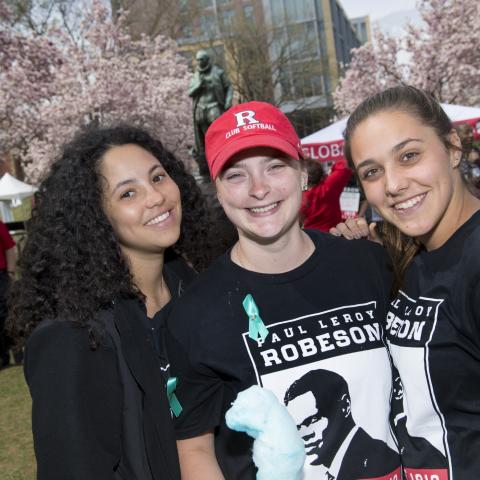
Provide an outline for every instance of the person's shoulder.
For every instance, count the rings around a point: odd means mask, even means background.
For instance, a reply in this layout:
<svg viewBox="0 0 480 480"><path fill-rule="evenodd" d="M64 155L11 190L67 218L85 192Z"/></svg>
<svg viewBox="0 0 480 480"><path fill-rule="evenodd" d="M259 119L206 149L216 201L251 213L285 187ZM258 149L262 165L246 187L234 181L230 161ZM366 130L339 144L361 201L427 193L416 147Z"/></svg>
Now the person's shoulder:
<svg viewBox="0 0 480 480"><path fill-rule="evenodd" d="M166 277L167 283L171 289L175 287L177 296L180 297L184 291L197 277L197 273L187 262L183 257L177 254L174 254L165 259L164 268L164 272Z"/></svg>
<svg viewBox="0 0 480 480"><path fill-rule="evenodd" d="M220 292L225 288L226 280L231 277L228 267L228 261L227 254L223 254L218 259L214 260L207 270L196 275L196 277L183 294L181 298L175 303L172 313L173 316L181 316L195 310L198 314L198 308L203 308L207 305L211 305Z"/></svg>
<svg viewBox="0 0 480 480"><path fill-rule="evenodd" d="M461 256L460 260L462 269L467 271L477 276L480 276L480 211L477 211L467 223L459 239L461 243Z"/></svg>
<svg viewBox="0 0 480 480"><path fill-rule="evenodd" d="M354 254L356 256L358 263L362 263L364 267L371 271L374 267L375 268L383 273L387 272L392 273L392 261L385 247L373 241L364 239L350 241L355 245L356 250Z"/></svg>
<svg viewBox="0 0 480 480"><path fill-rule="evenodd" d="M91 341L92 330L73 321L57 319L45 319L36 326L27 339L26 346L27 350L33 351L37 349L44 351L51 349L70 353L91 351L90 347ZM97 342L97 348L113 347L113 343L102 320L102 325L98 324L94 329Z"/></svg>
<svg viewBox="0 0 480 480"><path fill-rule="evenodd" d="M382 274L391 271L391 261L387 252L384 247L377 243L370 240L362 239L348 240L343 237L338 237L325 232L315 231L308 231L312 239L321 255L328 257L330 261L342 265L349 270L357 270L360 272L371 272L376 271Z"/></svg>
<svg viewBox="0 0 480 480"><path fill-rule="evenodd" d="M56 320L43 320L32 332L28 337L25 348L24 369L25 377L29 385L33 378L38 376L39 372L45 372L43 365L49 365L49 369L63 368L63 366L72 362L80 362L88 348L88 336L85 329L76 328L71 322L60 321Z"/></svg>
<svg viewBox="0 0 480 480"><path fill-rule="evenodd" d="M174 271L180 276L185 277L195 276L195 270L186 262L185 258L175 252L172 251L165 255L164 268Z"/></svg>
<svg viewBox="0 0 480 480"><path fill-rule="evenodd" d="M182 299L183 304L185 299L189 299L198 295L205 295L209 296L213 293L213 289L221 287L226 275L228 275L228 254L224 254L217 258L216 258L206 270L196 275Z"/></svg>
<svg viewBox="0 0 480 480"><path fill-rule="evenodd" d="M58 319L49 319L41 321L34 329L27 340L27 346L37 342L57 342L61 338L70 341L74 341L79 340L86 336L87 334L85 329L70 321L65 321Z"/></svg>
<svg viewBox="0 0 480 480"><path fill-rule="evenodd" d="M343 253L347 252L352 255L355 252L376 256L384 257L386 254L385 249L379 244L369 240L364 239L350 240L317 230L308 230L308 233L314 242L316 247L325 249L328 248L331 252L338 251L339 253Z"/></svg>
<svg viewBox="0 0 480 480"><path fill-rule="evenodd" d="M24 375L32 397L37 400L46 399L61 398L68 402L74 399L78 400L78 392L82 392L83 401L97 401L100 397L110 408L114 408L114 404L121 396L121 390L119 370L118 355L113 345L107 345L103 339L98 342L95 348L92 348L91 337L88 329L77 325L70 321L54 320L44 320L35 329L30 336L26 344L24 360Z"/></svg>
<svg viewBox="0 0 480 480"><path fill-rule="evenodd" d="M68 364L72 362L79 365L95 353L104 358L115 356L116 346L104 322L111 315L108 311L105 315L97 315L97 323L90 328L69 320L57 319L45 319L36 326L27 339L25 349L26 365L32 366L35 362L44 362L51 363L58 362ZM91 342L95 339L95 345Z"/></svg>
<svg viewBox="0 0 480 480"><path fill-rule="evenodd" d="M439 247L438 251L442 251L442 257L446 257L452 259L468 262L473 261L480 257L480 210L472 215L464 224L459 227L447 241L445 244ZM435 256L437 250L432 250Z"/></svg>
<svg viewBox="0 0 480 480"><path fill-rule="evenodd" d="M471 218L466 222L465 234L466 246L471 251L478 253L480 252L480 242L478 241L480 238L480 210L473 214Z"/></svg>

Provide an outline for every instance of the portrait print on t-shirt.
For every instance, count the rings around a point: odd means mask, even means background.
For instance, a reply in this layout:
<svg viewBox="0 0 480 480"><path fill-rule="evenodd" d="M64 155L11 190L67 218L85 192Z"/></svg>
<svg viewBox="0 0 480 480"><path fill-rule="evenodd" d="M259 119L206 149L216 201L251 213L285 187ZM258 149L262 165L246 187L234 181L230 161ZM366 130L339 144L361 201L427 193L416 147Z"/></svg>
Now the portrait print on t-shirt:
<svg viewBox="0 0 480 480"><path fill-rule="evenodd" d="M307 454L304 473L304 480L401 479L398 450L387 421L391 388L391 370L384 342L381 321L376 315L376 301L337 308L267 325L269 333L264 341L253 341L246 331L243 336L259 385L274 392L280 401L284 402L295 421L300 434L304 441Z"/></svg>
<svg viewBox="0 0 480 480"><path fill-rule="evenodd" d="M394 387L392 401L391 422L397 438L407 480L415 480L419 478L427 480L447 480L452 477L449 473L449 452L446 437L445 421L436 400L429 369L429 345L437 325L439 308L443 300L419 297L416 301L400 291L396 299L392 302L390 311L387 315L387 338L394 365ZM410 391L416 394L409 396L404 393Z"/></svg>

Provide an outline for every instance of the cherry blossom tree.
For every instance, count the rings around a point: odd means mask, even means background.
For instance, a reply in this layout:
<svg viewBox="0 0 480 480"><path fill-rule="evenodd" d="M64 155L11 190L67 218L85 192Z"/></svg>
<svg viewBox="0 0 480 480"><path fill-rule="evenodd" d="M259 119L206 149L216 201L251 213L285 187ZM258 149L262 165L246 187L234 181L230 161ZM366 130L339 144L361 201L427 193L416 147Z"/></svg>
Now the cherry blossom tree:
<svg viewBox="0 0 480 480"><path fill-rule="evenodd" d="M480 24L480 3L469 0L421 0L418 5L422 20L421 26L408 25L404 36L397 38L387 36L378 31L374 32L374 42L365 44L352 52L352 61L334 93L334 101L337 112L342 115L350 113L360 102L368 96L391 86L401 83L410 84L429 92L442 102L472 105L480 103Z"/></svg>
<svg viewBox="0 0 480 480"><path fill-rule="evenodd" d="M41 90L38 101L34 102L29 96L36 85L35 81L26 82L25 78L32 73L29 64L24 65L23 53L13 48L13 63L4 73L0 73L0 97L4 97L3 75L11 75L16 70L17 85L10 83L12 100L17 98L22 114L10 115L5 134L10 140L10 145L23 145L21 152L22 165L28 179L36 183L46 171L60 145L70 138L79 127L92 123L107 124L126 122L147 127L165 143L179 158L188 159L188 147L193 144L193 134L191 126L191 103L186 93L190 77L185 61L177 53L176 45L172 40L159 36L152 40L146 37L133 41L124 25L125 15L121 13L113 23L109 10L99 1L95 1L81 23L78 43L64 30L50 30L42 37L58 54L58 59L46 68L50 76L46 81L48 87ZM39 58L53 58L39 43ZM22 40L33 42L39 40L34 37L28 37ZM3 102L0 108L3 116Z"/></svg>
<svg viewBox="0 0 480 480"><path fill-rule="evenodd" d="M5 23L10 21L10 11L5 3L0 0L0 17L5 28L0 28L0 153L16 151L25 153L31 140L41 133L38 122L39 111L43 102L54 94L53 80L55 68L61 64L63 55L49 38L33 34L28 37L12 28L5 27Z"/></svg>

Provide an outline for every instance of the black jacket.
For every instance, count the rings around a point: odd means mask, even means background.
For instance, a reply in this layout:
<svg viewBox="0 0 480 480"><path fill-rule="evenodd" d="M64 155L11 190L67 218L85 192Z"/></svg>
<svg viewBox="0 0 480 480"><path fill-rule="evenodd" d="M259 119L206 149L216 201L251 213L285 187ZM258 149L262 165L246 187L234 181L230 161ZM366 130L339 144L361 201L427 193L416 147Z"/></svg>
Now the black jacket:
<svg viewBox="0 0 480 480"><path fill-rule="evenodd" d="M180 472L171 415L166 395L165 382L159 367L159 361L152 343L152 336L138 316L146 314L138 300L124 300L114 301L113 308L100 312L96 320L105 330L97 350L92 351L89 347L87 330L67 321L43 321L34 331L28 340L25 359L25 375L32 397L32 423L38 480L180 480ZM181 288L168 282L173 298L179 295Z"/></svg>
<svg viewBox="0 0 480 480"><path fill-rule="evenodd" d="M94 352L88 348L88 332L66 321L43 321L28 339L25 360L25 374L32 398L32 425L39 480L105 480L109 479L148 480L178 480L180 476L169 409L165 393L164 382L143 323L128 321L132 308L138 308L133 301L118 301L113 311L102 312L99 316L106 329L102 342Z"/></svg>

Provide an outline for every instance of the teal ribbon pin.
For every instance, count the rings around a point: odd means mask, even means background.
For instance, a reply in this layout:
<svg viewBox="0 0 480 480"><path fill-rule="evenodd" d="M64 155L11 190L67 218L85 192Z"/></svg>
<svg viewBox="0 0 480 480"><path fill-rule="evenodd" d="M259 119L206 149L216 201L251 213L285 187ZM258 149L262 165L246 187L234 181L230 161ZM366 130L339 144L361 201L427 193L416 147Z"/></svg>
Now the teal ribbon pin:
<svg viewBox="0 0 480 480"><path fill-rule="evenodd" d="M243 301L243 307L249 318L249 337L255 341L256 341L260 338L263 342L269 333L267 328L264 324L260 316L258 308L251 294L248 294Z"/></svg>
<svg viewBox="0 0 480 480"><path fill-rule="evenodd" d="M183 409L177 397L174 392L175 392L177 385L177 377L170 377L167 381L167 395L171 411L177 417L180 415Z"/></svg>

